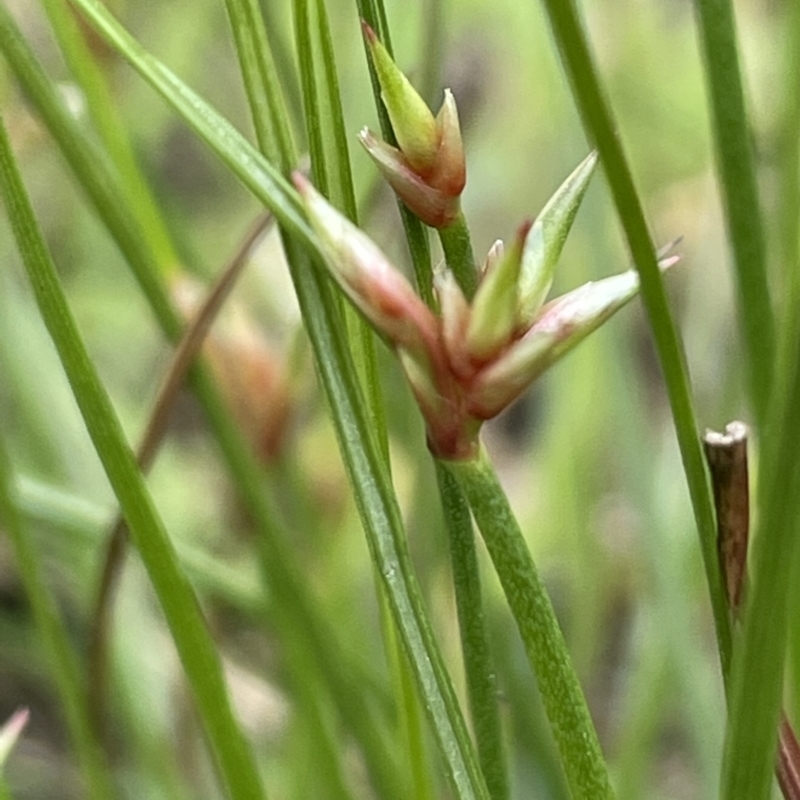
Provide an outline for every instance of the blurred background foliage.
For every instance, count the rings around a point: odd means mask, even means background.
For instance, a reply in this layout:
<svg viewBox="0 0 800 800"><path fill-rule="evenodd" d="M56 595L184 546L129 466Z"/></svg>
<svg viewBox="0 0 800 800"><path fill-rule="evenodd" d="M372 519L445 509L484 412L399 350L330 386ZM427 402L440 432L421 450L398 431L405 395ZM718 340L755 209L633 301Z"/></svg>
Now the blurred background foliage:
<svg viewBox="0 0 800 800"><path fill-rule="evenodd" d="M716 794L725 713L709 608L689 502L668 409L643 314L635 303L602 328L489 428L487 441L557 608L622 798L709 798ZM729 273L729 256L711 162L708 114L691 4L686 0L584 0L582 8L657 242L681 236L682 263L666 280L681 325L700 423L720 430L731 418L747 419ZM464 206L479 254L539 209L588 148L540 6L517 0L442 2L386 2L398 61L435 106L448 85L458 101L469 161ZM148 484L177 544L221 648L238 711L261 756L270 797L327 797L307 766L315 757L270 620L252 553L251 523L225 473L198 406L188 393L180 398ZM104 537L115 503L32 299L5 217L0 224L0 419L18 478L18 495L75 645L83 649ZM375 703L390 703L370 562L303 335L275 233L261 240L235 294L285 374L292 407L280 450L268 464L268 485L284 515L305 579L333 616ZM171 353L121 257L85 201L47 134L3 68L0 89L5 117L34 202L80 327L131 442L137 442ZM169 636L141 565L131 557L115 606L110 747L125 798L219 797ZM216 275L260 212L255 202L131 70L93 38L139 159L177 242L184 267L203 281ZM20 705L31 707L31 723L7 768L18 798L77 798L77 776L8 541L0 536L0 720ZM421 423L393 361L381 347L384 393L389 413L394 477L408 525L411 550L455 682L463 687L446 543ZM115 2L110 5L137 37L242 130L250 130L224 5L216 0ZM484 571L516 797L565 798L566 792L517 634L490 568ZM785 98L783 33L790 2L746 0L736 6L766 219L772 220L779 182L777 121ZM353 2L328 0L357 190L366 229L403 265L407 259L395 204L354 138L361 125L377 127ZM629 266L618 223L600 173L584 202L556 273L556 293ZM81 97L64 68L42 10L30 0L4 0L79 118L90 128ZM297 122L302 117L288 3L261 2ZM342 752L354 798L370 796L357 750L344 743ZM323 723L337 730L329 708Z"/></svg>

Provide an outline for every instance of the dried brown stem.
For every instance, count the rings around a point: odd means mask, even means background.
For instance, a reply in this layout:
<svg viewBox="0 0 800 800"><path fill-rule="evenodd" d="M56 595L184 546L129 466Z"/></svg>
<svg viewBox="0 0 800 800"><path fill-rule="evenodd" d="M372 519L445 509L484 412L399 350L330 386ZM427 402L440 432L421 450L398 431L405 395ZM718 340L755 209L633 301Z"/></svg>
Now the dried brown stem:
<svg viewBox="0 0 800 800"><path fill-rule="evenodd" d="M231 292L247 261L247 257L255 243L273 222L272 214L264 214L257 219L225 266L203 302L186 328L175 350L156 398L154 406L136 453L138 466L145 474L152 465L166 431L170 414L189 370L195 361L213 323ZM115 590L124 564L127 541L127 527L123 517L118 515L109 533L91 621L88 651L88 701L91 714L99 732L104 730L107 683L107 669L109 628Z"/></svg>
<svg viewBox="0 0 800 800"><path fill-rule="evenodd" d="M711 474L717 517L717 548L721 571L724 577L728 603L734 619L738 618L745 585L749 530L749 485L747 455L747 428L742 422L733 422L727 425L724 434L707 430L704 440L706 458Z"/></svg>
<svg viewBox="0 0 800 800"><path fill-rule="evenodd" d="M721 570L724 576L728 602L734 622L738 622L747 579L747 556L749 533L749 496L747 450L747 428L742 422L731 422L722 433L707 431L704 438L705 453L711 476L717 516L717 547ZM779 728L779 745L775 773L785 800L800 800L800 748L791 725L783 712Z"/></svg>
<svg viewBox="0 0 800 800"><path fill-rule="evenodd" d="M778 763L776 767L776 774L780 788L786 800L800 800L800 748L791 725L783 713L779 730Z"/></svg>

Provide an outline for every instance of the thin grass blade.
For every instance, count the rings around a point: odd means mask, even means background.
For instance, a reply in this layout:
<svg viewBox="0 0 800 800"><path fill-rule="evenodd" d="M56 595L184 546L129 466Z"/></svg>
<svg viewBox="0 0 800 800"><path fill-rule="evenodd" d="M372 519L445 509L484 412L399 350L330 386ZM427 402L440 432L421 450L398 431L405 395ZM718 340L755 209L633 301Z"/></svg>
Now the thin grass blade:
<svg viewBox="0 0 800 800"><path fill-rule="evenodd" d="M41 0L65 59L86 100L86 106L105 149L114 165L143 235L147 237L155 256L165 275L173 273L179 267L179 260L170 234L157 203L143 175L123 120L120 114L105 75L79 27L74 11L65 0Z"/></svg>
<svg viewBox="0 0 800 800"><path fill-rule="evenodd" d="M713 136L727 230L733 249L739 323L746 355L746 370L751 405L759 428L762 432L766 424L775 364L775 327L767 276L765 229L760 205L751 145L751 132L747 117L738 54L733 6L731 0L696 0L695 4L711 110Z"/></svg>
<svg viewBox="0 0 800 800"><path fill-rule="evenodd" d="M260 555L260 563L270 587L277 628L289 635L304 634L310 655L318 665L324 665L322 672L345 724L366 750L373 747L372 765L388 787L397 783L392 776L383 741L369 711L369 705L357 672L353 671L338 644L333 625L317 611L318 607L303 585L300 569L283 543L285 538L276 521L278 517L264 490L263 473L253 459L252 453L204 370L195 364L190 374L190 383L200 399L233 477L260 532L257 542ZM16 75L34 103L97 211L131 266L163 331L173 340L180 335L181 323L166 293L155 258L126 211L127 205L103 154L85 137L64 108L4 6L0 5L0 45Z"/></svg>
<svg viewBox="0 0 800 800"><path fill-rule="evenodd" d="M571 83L573 96L589 136L595 142L633 259L641 279L641 293L651 328L665 382L697 527L714 617L723 677L728 675L731 656L731 636L729 616L716 554L716 536L714 512L690 390L690 384L678 332L668 306L655 251L646 223L643 207L618 135L612 112L602 88L586 34L580 22L574 0L543 0L563 63Z"/></svg>
<svg viewBox="0 0 800 800"><path fill-rule="evenodd" d="M4 127L0 126L0 183L15 236L44 321L58 352L91 438L122 509L160 602L186 674L190 682L222 781L232 798L253 800L265 796L256 764L247 742L233 714L218 654L200 611L195 595L177 563L176 554L151 499L109 400L89 358L71 315L53 264L38 228L13 157Z"/></svg>
<svg viewBox="0 0 800 800"><path fill-rule="evenodd" d="M311 177L316 187L353 222L357 224L357 212L347 137L330 27L324 0L294 0L295 35L303 94L307 138L311 157ZM421 800L432 797L419 700L407 660L400 648L399 636L391 619L388 599L380 581L375 580L382 611L384 649L391 668L392 683L406 747L407 762L403 770L409 777L406 789ZM352 347L353 358L368 410L384 459L385 468L390 468L388 435L375 354L375 336L361 315L349 304L343 304L343 312Z"/></svg>

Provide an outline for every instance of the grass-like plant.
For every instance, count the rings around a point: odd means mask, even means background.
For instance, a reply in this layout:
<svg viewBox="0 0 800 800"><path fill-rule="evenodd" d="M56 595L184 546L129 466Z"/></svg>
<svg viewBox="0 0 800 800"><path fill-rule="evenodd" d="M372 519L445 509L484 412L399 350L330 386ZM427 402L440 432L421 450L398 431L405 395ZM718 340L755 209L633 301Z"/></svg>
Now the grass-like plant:
<svg viewBox="0 0 800 800"><path fill-rule="evenodd" d="M465 115L457 91L435 86L455 10L423 3L424 50L414 70L401 70L391 34L408 45L406 7L384 7L382 0L265 2L230 0L203 9L228 22L225 82L235 78L252 139L129 30L100 0L45 0L17 16L0 6L0 47L9 76L0 131L0 186L15 247L4 243L5 262L25 267L24 309L36 308L56 353L12 335L12 302L1 356L9 368L0 438L0 520L32 619L44 656L41 683L55 688L54 700L0 693L0 702L30 706L31 723L11 755L0 759L0 794L20 797L38 779L27 736L51 741L37 716L63 715L70 744L49 766L66 775L63 796L421 798L498 799L534 796L578 799L677 796L650 782L673 761L658 754L657 737L673 721L689 743L682 768L698 796L769 798L776 774L785 797L800 797L800 753L792 728L797 701L800 630L793 617L796 536L800 532L798 258L798 102L787 100L775 123L781 179L774 229L764 224L732 6L728 0L695 0L697 27L725 226L731 245L741 355L734 364L746 391L734 401L721 376L698 416L678 316L664 284L699 269L687 231L687 257L656 247L608 87L575 0L543 0L541 20L504 33L510 64L539 44L546 19L589 145L534 212L511 220L505 246L480 218L517 213L499 205L505 189L478 172L481 195L470 195L475 111ZM99 300L70 278L63 249L34 210L39 176L26 153L28 125L63 157L80 201L91 213L92 248L109 249L130 273L128 306L142 301L174 352L151 413L141 410L94 354L104 337L78 323ZM137 116L142 80L166 102L170 121L203 145L221 180L234 179L250 194L220 226L260 219L204 297L199 252L187 242L208 222L192 219L189 235L144 169L138 139L153 134ZM539 478L535 499L513 493L490 420L521 408L534 382L554 398L523 481ZM266 316L287 302L274 286L258 298L231 297L249 259L265 241L288 271L298 308L296 343L279 355L265 341ZM755 491L705 466L700 430L710 409L746 415L757 445ZM218 454L193 448L184 465L145 476L170 441L167 421L184 383L193 391ZM158 508L198 461L230 483L233 493L214 492L213 532L198 537L199 510L189 507L176 525ZM99 511L58 451L75 446L67 429L74 403L109 485L117 508ZM600 328L640 294L659 370L653 382L627 336L596 346ZM634 268L608 268L603 238L614 219L586 194L595 172L603 175ZM20 675L39 652L0 611L2 674ZM679 456L672 459L649 429L647 404L663 387ZM46 20L66 70L67 96L28 30ZM786 93L796 98L800 14L788 13ZM591 255L582 278L548 301L561 261ZM492 110L494 170L505 163L502 137L521 107L503 117ZM697 534L686 547L676 532L689 525L672 496L687 486ZM782 303L771 298L769 250L773 238L780 250ZM593 245L572 245L586 219L583 204L594 203ZM201 15L184 9L171 34L202 30ZM136 74L121 103L115 71L124 59ZM380 131L350 129L353 111L377 116ZM709 661L692 644L703 624L718 657ZM619 508L602 544L600 512L613 497ZM716 335L701 312L693 327L693 343ZM690 280L686 306L708 301L709 290ZM747 565L748 503L756 511L752 555ZM138 419L150 416L137 447L125 436ZM553 366L577 347L569 381ZM25 352L48 367L25 379ZM334 435L348 489L339 480L328 428ZM522 150L532 165L548 166L531 142ZM104 320L110 342L124 344L110 313ZM612 402L626 411L610 424L603 409ZM704 567L701 593L686 562ZM372 88L372 108L350 84ZM604 672L619 688L597 689Z"/></svg>

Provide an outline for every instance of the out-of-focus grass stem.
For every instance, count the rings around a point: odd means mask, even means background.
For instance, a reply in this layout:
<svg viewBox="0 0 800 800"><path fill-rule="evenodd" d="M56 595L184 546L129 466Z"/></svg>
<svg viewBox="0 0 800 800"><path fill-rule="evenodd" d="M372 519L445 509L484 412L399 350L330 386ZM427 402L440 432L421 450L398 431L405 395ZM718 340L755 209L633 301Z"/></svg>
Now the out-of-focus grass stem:
<svg viewBox="0 0 800 800"><path fill-rule="evenodd" d="M585 31L579 19L574 0L543 0L572 88L573 95L590 138L595 142L633 259L641 280L641 294L650 323L667 390L699 535L704 564L714 616L723 676L728 674L732 648L729 616L716 554L716 532L713 508L690 390L689 380L678 332L669 309L655 252L641 204L609 104L603 91Z"/></svg>

